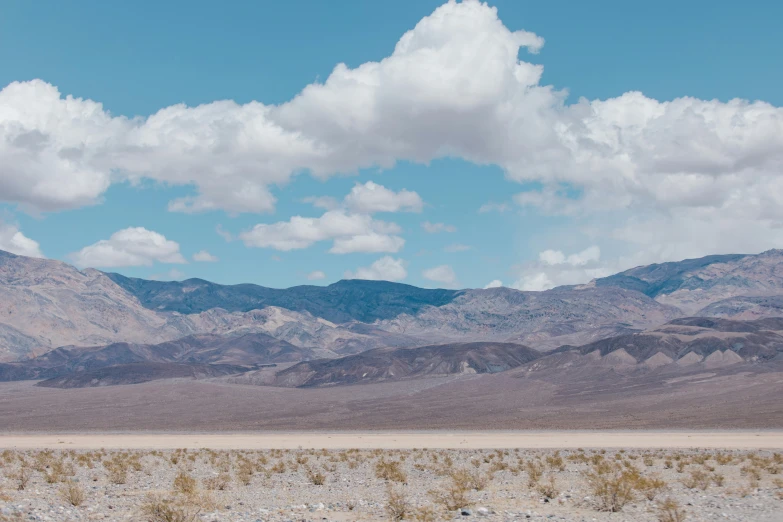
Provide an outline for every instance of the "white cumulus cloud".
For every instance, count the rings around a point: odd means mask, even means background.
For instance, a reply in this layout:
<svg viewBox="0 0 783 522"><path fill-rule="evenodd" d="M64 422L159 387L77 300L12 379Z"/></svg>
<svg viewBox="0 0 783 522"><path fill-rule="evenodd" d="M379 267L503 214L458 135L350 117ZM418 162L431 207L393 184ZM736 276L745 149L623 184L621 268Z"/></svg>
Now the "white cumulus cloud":
<svg viewBox="0 0 783 522"><path fill-rule="evenodd" d="M426 233L434 233L447 232L451 233L456 232L456 227L443 223L434 223L427 221L425 221L420 224Z"/></svg>
<svg viewBox="0 0 783 522"><path fill-rule="evenodd" d="M205 250L201 250L193 255L192 259L197 262L216 262L220 259Z"/></svg>
<svg viewBox="0 0 783 522"><path fill-rule="evenodd" d="M390 281L399 281L407 278L406 262L399 258L395 259L390 256L384 256L371 264L369 267L361 267L353 272L347 270L343 276L347 279L383 280Z"/></svg>
<svg viewBox="0 0 783 522"><path fill-rule="evenodd" d="M462 252L467 251L472 249L471 246L459 243L453 243L444 247L444 251L451 253Z"/></svg>
<svg viewBox="0 0 783 522"><path fill-rule="evenodd" d="M496 279L494 280L493 280L484 287L484 289L497 288L502 287L503 285L502 281L497 279Z"/></svg>
<svg viewBox="0 0 783 522"><path fill-rule="evenodd" d="M344 203L347 208L355 212L366 213L407 211L414 212L420 212L423 207L423 201L417 193L403 189L399 192L395 192L381 185L369 181L364 184L356 184L345 198Z"/></svg>
<svg viewBox="0 0 783 522"><path fill-rule="evenodd" d="M423 277L429 280L451 286L455 284L457 279L454 271L450 265L440 265L432 268L427 269L422 272Z"/></svg>
<svg viewBox="0 0 783 522"><path fill-rule="evenodd" d="M180 252L180 247L178 243L168 239L161 234L142 227L131 227L115 232L108 240L101 240L70 255L76 265L82 267L108 267L147 266L152 265L155 261L163 263L183 263L187 262Z"/></svg>
<svg viewBox="0 0 783 522"><path fill-rule="evenodd" d="M399 38L390 56L352 68L340 62L323 82L307 85L290 101L277 105L220 101L193 107L173 104L146 118L111 116L98 101L76 98L41 80L13 83L0 90L0 200L43 212L98 204L111 183L151 179L168 185L192 186L192 194L169 203L171 211L196 212L220 209L233 213L273 211L276 202L268 187L285 185L295 173L307 171L321 178L371 167L390 168L401 160L423 163L449 156L477 163L498 165L511 181L537 183L542 188L515 196L515 202L540 212L578 216L586 223L610 212L614 225L604 240L624 240L628 250L643 248L646 258L665 258L678 252L711 253L717 236L720 248L738 251L750 244L762 249L777 246L783 217L783 109L765 102L736 99L727 102L684 97L661 102L634 91L604 100L582 99L568 106L564 90L541 83L543 66L522 60L518 51L538 52L545 42L537 34L505 27L495 8L474 0L444 4ZM698 229L715 222L712 233L681 239L681 230ZM654 242L635 242L634 228ZM411 195L399 209L416 209ZM485 211L506 209L501 204L481 208ZM381 197L373 205L392 205ZM300 238L289 245L312 241Z"/></svg>
<svg viewBox="0 0 783 522"><path fill-rule="evenodd" d="M317 242L329 240L333 240L332 253L366 252L397 252L404 244L404 239L398 236L401 230L396 224L373 219L370 215L348 213L343 210L331 210L316 218L295 216L286 221L269 224L257 224L250 230L240 233L239 237L247 246L269 248L284 251L307 248Z"/></svg>
<svg viewBox="0 0 783 522"><path fill-rule="evenodd" d="M322 280L326 278L326 274L322 271L318 270L311 272L307 275L307 279L310 280Z"/></svg>
<svg viewBox="0 0 783 522"><path fill-rule="evenodd" d="M42 252L38 242L26 236L14 225L0 221L0 249L14 254L29 257L41 258L45 257Z"/></svg>
<svg viewBox="0 0 783 522"><path fill-rule="evenodd" d="M593 245L573 254L567 255L559 250L545 250L540 252L537 262L524 264L519 269L518 279L513 283L512 288L529 291L541 291L564 285L571 285L585 283L595 278L607 276L618 270L615 264L601 264L601 252L598 246Z"/></svg>

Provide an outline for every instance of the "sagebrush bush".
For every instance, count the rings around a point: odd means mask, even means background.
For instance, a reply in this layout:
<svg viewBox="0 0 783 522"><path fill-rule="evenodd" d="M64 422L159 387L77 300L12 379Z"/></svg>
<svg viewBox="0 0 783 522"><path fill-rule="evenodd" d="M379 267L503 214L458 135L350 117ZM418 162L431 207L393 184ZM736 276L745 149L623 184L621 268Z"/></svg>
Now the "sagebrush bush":
<svg viewBox="0 0 783 522"><path fill-rule="evenodd" d="M67 480L60 489L60 496L68 503L73 506L79 506L83 504L86 498L86 494L83 488L79 484L72 480Z"/></svg>
<svg viewBox="0 0 783 522"><path fill-rule="evenodd" d="M404 492L401 488L394 488L390 486L387 490L387 495L386 510L391 520L396 521L404 520L410 513L411 507Z"/></svg>
<svg viewBox="0 0 783 522"><path fill-rule="evenodd" d="M402 468L400 461L388 461L381 459L376 463L375 470L376 477L382 480L403 483L407 481L407 476Z"/></svg>

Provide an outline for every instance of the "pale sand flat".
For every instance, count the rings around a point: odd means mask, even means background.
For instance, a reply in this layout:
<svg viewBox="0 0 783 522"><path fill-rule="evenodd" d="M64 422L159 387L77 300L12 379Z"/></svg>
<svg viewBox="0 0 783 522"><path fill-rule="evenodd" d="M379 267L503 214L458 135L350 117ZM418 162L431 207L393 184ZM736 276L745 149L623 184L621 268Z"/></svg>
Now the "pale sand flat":
<svg viewBox="0 0 783 522"><path fill-rule="evenodd" d="M345 449L349 448L372 449L410 449L415 448L474 449L513 448L530 449L605 448L660 448L761 449L783 449L783 431L534 431L474 432L366 432L218 433L120 433L94 434L0 434L0 449L118 449L173 449L177 448L244 449Z"/></svg>

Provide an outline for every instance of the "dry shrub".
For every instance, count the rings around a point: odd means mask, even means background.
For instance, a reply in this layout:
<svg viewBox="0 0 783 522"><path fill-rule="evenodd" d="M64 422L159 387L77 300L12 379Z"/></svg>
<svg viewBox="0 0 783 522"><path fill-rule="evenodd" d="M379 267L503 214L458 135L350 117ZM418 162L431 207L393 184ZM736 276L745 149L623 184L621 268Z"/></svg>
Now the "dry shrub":
<svg viewBox="0 0 783 522"><path fill-rule="evenodd" d="M400 488L394 488L390 486L387 490L387 497L386 510L391 520L396 521L404 520L410 513L411 507L402 489Z"/></svg>
<svg viewBox="0 0 783 522"><path fill-rule="evenodd" d="M440 514L438 510L433 506L428 504L420 507L416 509L413 513L412 519L418 522L436 522L440 521L444 519Z"/></svg>
<svg viewBox="0 0 783 522"><path fill-rule="evenodd" d="M715 462L720 465L725 465L729 464L734 460L733 456L729 454L717 453L714 457Z"/></svg>
<svg viewBox="0 0 783 522"><path fill-rule="evenodd" d="M465 469L451 471L450 476L454 482L460 484L469 490L475 490L480 491L486 488L491 480L491 475L482 473L477 470L473 471Z"/></svg>
<svg viewBox="0 0 783 522"><path fill-rule="evenodd" d="M196 492L197 486L197 480L183 470L181 470L174 479L173 486L173 490L177 493L185 495L192 495Z"/></svg>
<svg viewBox="0 0 783 522"><path fill-rule="evenodd" d="M468 495L469 491L466 484L456 482L452 477L449 483L443 489L431 491L430 494L436 502L442 505L447 511L452 511L470 506L472 503Z"/></svg>
<svg viewBox="0 0 783 522"><path fill-rule="evenodd" d="M671 498L667 498L658 504L657 509L657 517L659 522L684 522L686 518L686 515L677 502Z"/></svg>
<svg viewBox="0 0 783 522"><path fill-rule="evenodd" d="M668 487L666 482L658 476L648 477L639 476L637 483L637 487L644 495L650 501L654 500L656 496Z"/></svg>
<svg viewBox="0 0 783 522"><path fill-rule="evenodd" d="M376 477L380 479L395 482L404 483L407 481L407 477L401 466L400 461L388 461L381 459L376 463L375 470Z"/></svg>
<svg viewBox="0 0 783 522"><path fill-rule="evenodd" d="M744 475L746 475L756 480L756 481L761 480L761 469L755 466L743 466L740 471Z"/></svg>
<svg viewBox="0 0 783 522"><path fill-rule="evenodd" d="M630 502L635 498L640 476L637 470L633 470L606 463L600 463L584 473L589 489L598 502L597 508L602 511L617 512L622 510L623 506Z"/></svg>
<svg viewBox="0 0 783 522"><path fill-rule="evenodd" d="M200 509L198 506L185 504L181 499L167 499L156 496L149 496L141 507L142 513L148 522L193 522L197 519Z"/></svg>
<svg viewBox="0 0 783 522"><path fill-rule="evenodd" d="M535 487L541 478L544 472L544 466L540 462L530 460L525 465L525 470L528 475L528 487Z"/></svg>
<svg viewBox="0 0 783 522"><path fill-rule="evenodd" d="M204 481L204 485L205 489L210 490L214 490L223 491L228 489L230 481L230 477L226 474L222 473L216 476L208 478Z"/></svg>
<svg viewBox="0 0 783 522"><path fill-rule="evenodd" d="M127 478L129 466L128 462L119 455L116 455L111 459L103 461L103 466L107 471L109 480L111 483L120 485L127 483Z"/></svg>
<svg viewBox="0 0 783 522"><path fill-rule="evenodd" d="M326 478L324 474L318 471L308 468L307 473L308 478L313 485L324 485L326 481Z"/></svg>
<svg viewBox="0 0 783 522"><path fill-rule="evenodd" d="M682 480L683 485L689 489L693 489L697 488L702 490L706 490L709 486L712 481L712 477L708 474L701 470L695 470L691 471L690 475Z"/></svg>
<svg viewBox="0 0 783 522"><path fill-rule="evenodd" d="M549 475L547 480L539 481L536 486L536 491L542 496L548 499L553 499L557 497L559 493L559 489L558 489L553 475Z"/></svg>
<svg viewBox="0 0 783 522"><path fill-rule="evenodd" d="M245 486L250 485L253 475L254 471L254 467L250 462L244 461L240 465L236 473L236 479L238 483ZM280 464L283 466L283 472L285 471L285 467L281 460Z"/></svg>
<svg viewBox="0 0 783 522"><path fill-rule="evenodd" d="M79 484L72 480L69 480L64 483L60 490L60 496L68 503L73 506L80 506L85 501L86 497L85 491Z"/></svg>
<svg viewBox="0 0 783 522"><path fill-rule="evenodd" d="M547 464L551 469L559 471L565 471L566 467L565 468L565 463L563 459L560 455L559 450L550 456L547 456L545 460Z"/></svg>
<svg viewBox="0 0 783 522"><path fill-rule="evenodd" d="M32 476L32 470L27 463L23 461L18 469L8 474L8 478L15 482L17 490L21 491L25 490Z"/></svg>

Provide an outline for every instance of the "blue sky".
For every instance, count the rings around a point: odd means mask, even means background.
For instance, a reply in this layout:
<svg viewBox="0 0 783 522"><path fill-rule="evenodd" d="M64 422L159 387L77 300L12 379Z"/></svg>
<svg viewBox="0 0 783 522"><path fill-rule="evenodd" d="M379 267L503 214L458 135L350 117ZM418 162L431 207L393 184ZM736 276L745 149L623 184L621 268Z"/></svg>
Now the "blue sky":
<svg viewBox="0 0 783 522"><path fill-rule="evenodd" d="M482 287L493 281L528 290L577 283L638 264L716 253L757 251L782 246L781 183L781 70L783 5L771 2L667 1L629 6L628 2L491 2L498 12L474 4L439 7L443 2L177 2L11 2L0 8L0 86L40 79L42 84L22 83L0 101L0 199L4 201L0 247L140 277L199 277L223 283L251 282L274 287L331 283L347 275L394 279L421 286ZM386 188L393 207L403 189L417 194L422 205L359 211L342 200L353 188L371 182ZM308 84L324 85L339 62L364 82L372 78L371 104L339 82L319 95L297 97ZM154 128L145 118L177 103L190 107L232 99L240 108L214 106L215 119L203 124L204 115L184 109L175 127ZM347 218L349 227L371 227L364 232L336 231L321 222L248 234L254 226L288 222L293 217L318 218L328 211ZM201 194L209 205L197 212L173 212L169 202ZM519 83L509 76L518 64L505 51L521 44L518 61L544 67L540 78L526 65ZM251 131L250 120L282 127L286 139ZM399 39L415 27L414 49L403 56L394 51ZM244 184L260 191L258 205L225 187ZM378 76L359 67L393 55L398 57ZM339 207L330 210L302 200L330 196ZM364 236L344 253L335 253L337 236L349 242L356 235ZM290 234L308 236L307 245L289 249ZM66 95L103 104L64 106ZM243 104L258 101L273 115L261 116ZM219 260L199 263L191 256L205 250ZM514 40L521 29L546 40ZM423 222L443 224L438 232L426 232ZM235 131L250 136L239 148ZM144 227L130 234L112 235L130 227ZM224 157L215 142L233 151ZM58 89L59 99L40 85Z"/></svg>

